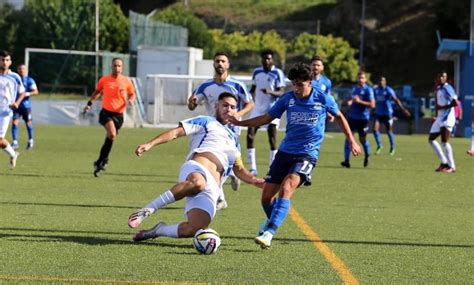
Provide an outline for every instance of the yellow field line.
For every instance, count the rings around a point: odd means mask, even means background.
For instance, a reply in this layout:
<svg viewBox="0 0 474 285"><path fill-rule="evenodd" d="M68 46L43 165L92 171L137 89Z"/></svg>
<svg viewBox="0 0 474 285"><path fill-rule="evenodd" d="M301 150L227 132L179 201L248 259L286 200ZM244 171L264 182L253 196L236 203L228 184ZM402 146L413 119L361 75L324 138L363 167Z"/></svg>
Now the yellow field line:
<svg viewBox="0 0 474 285"><path fill-rule="evenodd" d="M314 246L322 253L325 258L337 272L345 284L352 285L357 285L360 283L353 275L341 259L335 255L335 254L321 239L317 233L313 230L292 206L289 213L291 218L305 235L308 239L312 241Z"/></svg>
<svg viewBox="0 0 474 285"><path fill-rule="evenodd" d="M99 283L114 284L167 284L210 284L208 283L200 283L186 282L166 281L162 281L146 280L142 281L134 280L125 280L103 279L97 279L77 278L73 278L49 276L20 276L4 275L0 275L0 281L25 281L48 282L57 282L64 283L71 282L90 283L95 284Z"/></svg>

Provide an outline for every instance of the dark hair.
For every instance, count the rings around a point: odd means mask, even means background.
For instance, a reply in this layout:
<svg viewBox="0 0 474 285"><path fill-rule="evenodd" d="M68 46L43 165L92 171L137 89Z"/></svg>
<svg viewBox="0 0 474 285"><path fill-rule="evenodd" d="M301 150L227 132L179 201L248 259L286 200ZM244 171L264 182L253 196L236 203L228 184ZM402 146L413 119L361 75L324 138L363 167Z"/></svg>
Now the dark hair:
<svg viewBox="0 0 474 285"><path fill-rule="evenodd" d="M444 75L442 74L446 74L446 76L448 76L448 72L446 70L442 70L439 72L439 76Z"/></svg>
<svg viewBox="0 0 474 285"><path fill-rule="evenodd" d="M311 58L311 62L316 61L321 61L324 65L324 62L322 58L320 56L316 55Z"/></svg>
<svg viewBox="0 0 474 285"><path fill-rule="evenodd" d="M227 53L222 51L219 51L215 53L213 59L214 59L218 56L226 56L229 62L230 62L230 58L228 54Z"/></svg>
<svg viewBox="0 0 474 285"><path fill-rule="evenodd" d="M237 102L238 100L238 99L236 95L228 92L224 92L220 94L218 98L218 101L220 101L224 99L225 98L229 97L234 98Z"/></svg>
<svg viewBox="0 0 474 285"><path fill-rule="evenodd" d="M292 81L295 80L308 81L312 80L312 74L310 66L304 63L301 63L301 62L296 64L289 70L288 75L288 79Z"/></svg>
<svg viewBox="0 0 474 285"><path fill-rule="evenodd" d="M262 56L260 57L264 57L266 55L271 55L273 58L274 52L274 51L270 49L264 49L266 50L262 50L260 55Z"/></svg>
<svg viewBox="0 0 474 285"><path fill-rule="evenodd" d="M0 57L7 57L11 55L7 52L9 51L4 50L0 50Z"/></svg>
<svg viewBox="0 0 474 285"><path fill-rule="evenodd" d="M366 72L362 70L360 70L357 75L359 76L362 75L366 75Z"/></svg>
<svg viewBox="0 0 474 285"><path fill-rule="evenodd" d="M117 60L118 60L122 61L123 64L123 61L122 58L118 57L114 57L112 60L112 63Z"/></svg>

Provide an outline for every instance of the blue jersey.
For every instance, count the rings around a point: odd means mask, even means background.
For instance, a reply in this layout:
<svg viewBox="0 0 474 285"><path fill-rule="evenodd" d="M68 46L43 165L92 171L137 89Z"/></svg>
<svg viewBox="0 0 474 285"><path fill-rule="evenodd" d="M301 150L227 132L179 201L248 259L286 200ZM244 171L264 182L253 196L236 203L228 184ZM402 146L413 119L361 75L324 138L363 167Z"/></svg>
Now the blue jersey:
<svg viewBox="0 0 474 285"><path fill-rule="evenodd" d="M311 83L314 88L318 88L322 90L325 93L329 95L332 87L332 83L330 79L325 76L321 74L319 79L313 79Z"/></svg>
<svg viewBox="0 0 474 285"><path fill-rule="evenodd" d="M376 115L385 115L391 117L393 113L393 109L392 104L393 98L396 98L396 95L394 91L391 87L387 86L383 87L379 86L374 90L376 103L375 112Z"/></svg>
<svg viewBox="0 0 474 285"><path fill-rule="evenodd" d="M369 109L371 108L353 102L349 111L349 113L348 117L349 117L356 120L369 120L370 116ZM352 89L352 97L357 96L359 96L361 100L365 101L369 101L374 100L374 95L373 90L369 85L365 84L363 86L355 85Z"/></svg>
<svg viewBox="0 0 474 285"><path fill-rule="evenodd" d="M21 78L22 80L23 85L25 88L25 92L30 92L34 90L37 90L37 87L35 82L34 79L29 76L25 76ZM31 107L31 103L30 96L25 96L22 101L19 107L19 108L23 108L30 109ZM18 93L17 97L17 99L19 95Z"/></svg>
<svg viewBox="0 0 474 285"><path fill-rule="evenodd" d="M311 94L307 97L300 99L291 91L284 94L267 113L274 118L280 118L282 114L286 111L287 115L287 119L286 134L280 145L279 150L292 154L301 154L308 155L316 159L318 158L320 146L324 138L326 114L328 112L335 116L339 111L338 107L333 97L316 88L312 88Z"/></svg>

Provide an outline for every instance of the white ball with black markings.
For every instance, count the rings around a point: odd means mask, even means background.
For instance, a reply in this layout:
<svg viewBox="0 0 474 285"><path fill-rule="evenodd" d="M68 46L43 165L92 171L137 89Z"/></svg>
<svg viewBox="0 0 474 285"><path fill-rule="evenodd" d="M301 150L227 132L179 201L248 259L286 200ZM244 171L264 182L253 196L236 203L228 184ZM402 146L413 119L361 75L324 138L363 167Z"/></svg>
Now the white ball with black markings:
<svg viewBox="0 0 474 285"><path fill-rule="evenodd" d="M221 243L221 240L219 234L214 230L210 228L206 228L208 229L201 229L197 231L193 238L193 244L196 250L201 254L209 255L215 253L218 249Z"/></svg>

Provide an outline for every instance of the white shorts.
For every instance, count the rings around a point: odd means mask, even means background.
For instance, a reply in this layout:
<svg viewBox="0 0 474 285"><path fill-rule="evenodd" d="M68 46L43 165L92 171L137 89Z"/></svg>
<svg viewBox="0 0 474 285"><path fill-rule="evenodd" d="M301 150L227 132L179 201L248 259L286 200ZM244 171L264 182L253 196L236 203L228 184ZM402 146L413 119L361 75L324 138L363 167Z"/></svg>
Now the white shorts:
<svg viewBox="0 0 474 285"><path fill-rule="evenodd" d="M180 170L179 177L179 182L185 181L188 176L192 173L196 172L202 174L206 180L206 186L205 190L196 195L190 196L186 196L185 215L192 209L196 208L201 209L207 212L210 216L212 221L216 213L216 205L219 195L219 187L214 178L206 168L201 164L193 160L185 161Z"/></svg>
<svg viewBox="0 0 474 285"><path fill-rule="evenodd" d="M437 118L433 123L432 125L429 133L439 133L441 132L441 128L446 127L444 128L448 129L451 133L455 124L455 120L443 120L439 117L437 117Z"/></svg>
<svg viewBox="0 0 474 285"><path fill-rule="evenodd" d="M5 137L7 133L11 118L11 116L0 116L0 138L5 138Z"/></svg>

